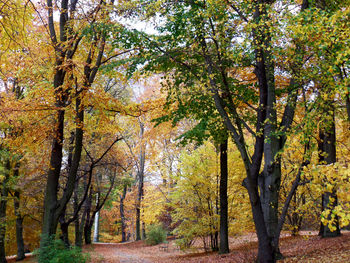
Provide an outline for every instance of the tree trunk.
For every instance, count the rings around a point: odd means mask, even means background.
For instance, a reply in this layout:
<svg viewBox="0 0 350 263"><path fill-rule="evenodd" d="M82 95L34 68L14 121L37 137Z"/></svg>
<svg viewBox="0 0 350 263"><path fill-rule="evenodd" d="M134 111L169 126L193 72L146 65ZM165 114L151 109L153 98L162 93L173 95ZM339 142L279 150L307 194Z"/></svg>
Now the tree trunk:
<svg viewBox="0 0 350 263"><path fill-rule="evenodd" d="M143 171L141 172L139 172L138 176L139 180L137 197L136 208L136 240L141 240L141 203L143 196L144 175Z"/></svg>
<svg viewBox="0 0 350 263"><path fill-rule="evenodd" d="M278 247L275 246L276 242L274 240L276 236L276 231L278 228L278 201L281 178L281 168L279 160L276 160L276 156L278 151L278 146L273 144L279 144L275 140L271 138L271 143L265 144L264 149L266 149L264 152L264 161L265 159L264 171L259 183L260 185L261 200L265 223L268 235L277 253Z"/></svg>
<svg viewBox="0 0 350 263"><path fill-rule="evenodd" d="M275 262L275 254L271 243L271 239L268 235L267 229L265 223L258 187L258 177L264 150L264 136L260 135L257 135L254 147L254 153L252 157L252 162L250 162L248 153L247 153L243 136L238 133L239 131L233 125L228 115L223 106L222 98L220 98L219 93L214 90L213 93L213 97L216 107L223 119L227 128L232 134L235 143L241 154L245 166L247 177L242 184L247 188L251 205L253 217L259 244L258 251L258 262L265 263ZM263 124L266 118L266 110L264 106L267 104L267 89L266 84L259 82L259 104L260 106L258 110L256 131L260 133L263 129ZM211 75L213 67L209 57L206 55L206 61L208 65L208 74ZM217 87L214 79L210 79L211 86L217 90ZM261 74L257 73L264 81L265 77ZM204 48L203 47L205 53L205 41L202 41ZM262 63L260 59L257 59L258 63ZM255 71L259 71L259 67L257 67Z"/></svg>
<svg viewBox="0 0 350 263"><path fill-rule="evenodd" d="M138 205L139 205L139 202L137 202L136 213L136 241L141 240L141 236L140 223L140 209Z"/></svg>
<svg viewBox="0 0 350 263"><path fill-rule="evenodd" d="M67 180L64 192L60 200L59 201L57 196L59 185L59 180L62 163L62 149L64 125L64 110L58 110L57 126L54 139L53 140L53 145L51 153L50 165L51 169L49 169L44 202L44 213L42 233L41 247L46 244L48 238L56 234L57 225L58 225L59 218L66 208L66 206L70 199L74 190L75 186L76 177L81 157L83 136L83 129L82 125L84 120L84 111L81 107L81 100L78 96L76 99L76 119L78 125L75 132L75 140L74 153L72 163Z"/></svg>
<svg viewBox="0 0 350 263"><path fill-rule="evenodd" d="M345 101L346 103L347 117L349 123L350 121L350 96L348 92L346 95Z"/></svg>
<svg viewBox="0 0 350 263"><path fill-rule="evenodd" d="M79 210L78 190L78 185L76 182L76 184L73 196L73 204L74 214L78 214L78 215L74 221L75 233L75 246L80 247L82 247L82 231L80 231L80 218L78 212L79 214L78 208Z"/></svg>
<svg viewBox="0 0 350 263"><path fill-rule="evenodd" d="M259 177L259 182L261 203L263 211L265 224L269 238L273 245L273 241L278 225L278 197L281 179L281 170L280 161L277 157L277 154L280 149L279 137L275 136L277 127L277 117L275 105L276 101L274 79L274 67L271 58L271 54L261 56L265 57L261 60L267 63L261 67L257 72L264 72L263 76L259 77L259 79L264 79L265 83L261 85L266 85L267 93L266 115L266 119L264 127L264 169L262 173Z"/></svg>
<svg viewBox="0 0 350 263"><path fill-rule="evenodd" d="M91 191L90 189L93 170L93 164L91 164L89 168L88 177L88 179L85 173L83 177L84 179L84 183L83 181L84 189L82 198L79 202L78 198L79 182L80 181L75 181L75 188L73 198L73 203L74 215L67 222L68 226L71 222L75 221L75 245L79 247L81 247L83 242L83 229L85 225L85 221L90 208L91 204L89 204L89 199L91 199ZM84 210L81 217L81 223L80 221L80 217L79 213L84 205Z"/></svg>
<svg viewBox="0 0 350 263"><path fill-rule="evenodd" d="M70 248L70 243L69 239L68 230L69 224L68 224L65 222L60 224L62 235L62 237L61 238L64 243L66 248Z"/></svg>
<svg viewBox="0 0 350 263"><path fill-rule="evenodd" d="M325 131L323 135L323 141L319 142L323 144L323 149L319 149L325 153L324 160L326 164L332 164L336 162L336 135L335 122L333 100L330 109L332 116L330 123L325 123L326 127ZM332 192L325 192L322 196L322 211L328 209L332 211L329 214L327 219L330 220L331 218L332 212L337 205L337 196L336 191L334 188ZM320 231L320 235L325 238L326 237L333 237L340 236L340 232L339 221L338 216L335 217L336 230L332 232L328 225L324 225L321 223ZM334 202L331 202L330 199L334 199ZM327 181L327 177L325 180Z"/></svg>
<svg viewBox="0 0 350 263"><path fill-rule="evenodd" d="M126 184L125 186L124 184L123 193L124 194L120 195L120 209L121 223L122 241L122 242L126 242L127 241L126 232L125 213L124 212L124 200L126 196L127 188Z"/></svg>
<svg viewBox="0 0 350 263"><path fill-rule="evenodd" d="M141 204L143 196L144 180L144 176L145 156L145 145L142 141L144 132L144 124L140 121L139 120L140 128L140 137L141 141L140 158L139 156L140 163L138 171L138 181L139 181L138 185L138 189L136 207L136 240L141 240L141 214Z"/></svg>
<svg viewBox="0 0 350 263"><path fill-rule="evenodd" d="M24 259L25 257L25 253L23 235L23 217L21 216L20 209L20 193L19 191L15 191L14 196L14 210L16 218L16 234L17 250L17 254L16 261L19 261Z"/></svg>
<svg viewBox="0 0 350 263"><path fill-rule="evenodd" d="M83 233L85 224L86 212L85 210L81 218L81 222L79 222L79 216L75 222L75 246L79 247L81 248L83 244Z"/></svg>
<svg viewBox="0 0 350 263"><path fill-rule="evenodd" d="M220 242L219 253L222 254L229 253L228 232L228 198L227 194L228 174L228 162L227 155L228 143L227 139L222 143L220 145Z"/></svg>
<svg viewBox="0 0 350 263"><path fill-rule="evenodd" d="M88 244L86 245L93 243L91 242L92 228L92 224L89 224L86 220L84 228L84 234L85 244Z"/></svg>
<svg viewBox="0 0 350 263"><path fill-rule="evenodd" d="M91 214L92 198L92 191L90 188L90 192L88 198L86 199L85 206L85 213L86 217L85 218L85 222L83 230L84 232L84 236L85 244L91 244L91 231L92 223L90 228L90 221L92 220L90 212Z"/></svg>
<svg viewBox="0 0 350 263"><path fill-rule="evenodd" d="M7 263L6 257L5 246L6 226L6 215L7 201L9 190L7 184L9 179L11 167L11 164L9 160L7 160L5 166L5 177L2 182L1 186L0 207L0 263Z"/></svg>
<svg viewBox="0 0 350 263"><path fill-rule="evenodd" d="M75 133L75 149L71 168L67 180L65 190L60 200L58 200L59 179L62 165L64 134L64 127L65 111L64 109L69 101L69 90L63 87L65 82L66 77L69 73L71 82L73 78L70 70L62 66L66 60L72 59L77 49L77 46L80 40L73 41L67 32L71 33L73 22L68 20L72 17L67 14L70 12L75 13L77 1L73 1L70 5L68 0L61 0L59 27L59 41L57 37L54 19L54 9L52 0L47 0L48 22L48 26L50 35L50 39L55 49L55 64L53 80L53 84L55 100L55 105L58 109L56 112L52 144L44 201L44 211L42 233L40 244L41 248L47 245L52 235L56 234L57 225L60 217L70 199L74 189L77 171L79 166L82 148L83 132L83 125L84 109L81 104L81 98L82 94L76 96L76 119L77 125Z"/></svg>
<svg viewBox="0 0 350 263"><path fill-rule="evenodd" d="M258 263L273 263L276 261L275 257L274 248L273 250L271 239L268 234L261 203L258 190L257 179L260 165L256 163L253 163L249 172L250 173L244 183L244 186L247 188L251 205L254 223L258 239Z"/></svg>
<svg viewBox="0 0 350 263"><path fill-rule="evenodd" d="M66 95L62 88L66 74L66 71L61 67L64 61L65 52L56 50L56 61L55 65L56 67L53 81L53 85L55 89L55 106L60 109L56 112L54 127L53 137L47 181L44 200L44 213L42 225L42 233L40 247L44 247L49 242L49 238L56 233L58 222L58 217L55 213L57 208L57 199L58 185L62 162L62 148L64 137L64 127L65 111L62 109L65 105L65 101ZM57 40L54 25L53 18L52 1L47 1L49 17L48 18L48 22L50 30L50 35L53 42L57 45ZM64 0L62 3L63 12L67 11L68 0ZM66 22L62 20L60 24L61 32L65 32ZM63 34L61 37L64 38Z"/></svg>
<svg viewBox="0 0 350 263"><path fill-rule="evenodd" d="M75 220L74 224L75 223L74 225L75 229L75 246L80 247L82 247L82 231L80 231L80 222L79 217Z"/></svg>
<svg viewBox="0 0 350 263"><path fill-rule="evenodd" d="M276 136L277 124L277 115L275 106L276 102L274 71L274 64L272 54L268 50L271 45L271 39L268 27L262 23L253 34L256 42L256 68L255 73L258 79L260 90L266 93L266 104L260 105L266 109L266 118L263 129L264 135L264 143L263 147L264 157L264 170L259 176L260 200L264 218L268 239L271 244L273 250L273 254L277 252L273 242L278 225L278 196L281 179L281 173L280 160L276 158L277 154L280 149L280 139ZM267 19L267 3L264 1L257 1L262 2L255 7L254 18L258 24L263 20ZM275 262L275 254L268 259ZM259 257L259 260L266 260Z"/></svg>
<svg viewBox="0 0 350 263"><path fill-rule="evenodd" d="M60 237L64 243L64 244L67 249L70 248L70 244L68 232L69 223L66 220L66 206L63 210L59 219L60 226L62 234L62 236ZM71 132L70 141L68 150L67 167L67 173L69 174L72 168L72 164L74 145L75 136L74 132Z"/></svg>
<svg viewBox="0 0 350 263"><path fill-rule="evenodd" d="M44 213L42 230L41 247L45 246L51 236L56 234L56 230L58 222L58 219L55 214L57 205L57 195L58 185L60 173L62 162L62 151L64 119L64 114L65 114L63 110L59 110L57 113L56 126L52 147L50 161L50 168L48 172L47 182L46 186L44 202Z"/></svg>
<svg viewBox="0 0 350 263"><path fill-rule="evenodd" d="M337 194L334 192L332 193L328 192L327 192L322 195L322 206L325 211L325 209L329 209L332 211L337 205L338 201L337 198ZM321 229L321 235L323 238L332 237L336 237L341 235L338 216L336 216L335 219L336 229L335 231L331 231L328 225L329 224L325 225L321 224L323 227ZM332 212L331 211L327 218L327 220L331 220L331 218ZM331 197L334 201L332 203L330 200Z"/></svg>
<svg viewBox="0 0 350 263"><path fill-rule="evenodd" d="M265 224L264 217L260 201L260 199L257 199L257 201L253 203L251 199L252 210L254 222L255 225L258 238L258 262L261 263L271 263L275 262L275 255L274 250L272 246L270 237L268 235ZM257 193L257 186L256 188L256 195Z"/></svg>
<svg viewBox="0 0 350 263"><path fill-rule="evenodd" d="M219 250L218 241L218 237L219 233L217 231L215 232L210 234L210 246L212 251L217 251Z"/></svg>

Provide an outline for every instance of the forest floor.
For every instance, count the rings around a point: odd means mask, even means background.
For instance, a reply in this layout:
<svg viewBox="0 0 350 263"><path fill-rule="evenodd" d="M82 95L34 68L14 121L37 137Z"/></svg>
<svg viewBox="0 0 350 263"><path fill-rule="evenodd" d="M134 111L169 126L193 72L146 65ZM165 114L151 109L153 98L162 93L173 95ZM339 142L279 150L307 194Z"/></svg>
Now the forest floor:
<svg viewBox="0 0 350 263"><path fill-rule="evenodd" d="M225 255L219 255L213 252L205 252L200 247L200 242L196 243L193 249L185 251L178 250L173 240L169 242L165 251L164 245L148 246L143 241L131 242L120 244L98 243L83 247L84 251L89 253L91 257L91 263L169 263L190 262L194 263L219 262L246 263L253 263L257 253L257 243L255 234L251 233L246 235L233 238L230 238L230 253ZM350 231L343 231L342 237L322 239L317 236L315 232L304 232L299 236L295 237L284 235L281 240L281 251L285 258L277 262L282 263L296 262L329 263L350 263ZM22 262L32 263L36 262L34 258L29 258ZM8 261L12 263L16 261Z"/></svg>
<svg viewBox="0 0 350 263"><path fill-rule="evenodd" d="M85 248L85 250L90 252L92 262L121 263L151 263L155 262L159 263L184 262L204 262L221 262L250 263L254 262L257 254L257 242L255 233L252 233L234 238L230 238L230 253L226 255L219 255L213 252L205 252L200 247L200 242L196 243L194 249L183 252L177 249L174 241L169 241L166 252L160 247L165 245L148 246L142 241L119 244L94 244ZM316 232L302 232L300 236L294 237L285 234L281 240L281 251L285 258L277 262L290 262L339 263L350 263L350 232L344 230L342 237L322 239L318 236Z"/></svg>

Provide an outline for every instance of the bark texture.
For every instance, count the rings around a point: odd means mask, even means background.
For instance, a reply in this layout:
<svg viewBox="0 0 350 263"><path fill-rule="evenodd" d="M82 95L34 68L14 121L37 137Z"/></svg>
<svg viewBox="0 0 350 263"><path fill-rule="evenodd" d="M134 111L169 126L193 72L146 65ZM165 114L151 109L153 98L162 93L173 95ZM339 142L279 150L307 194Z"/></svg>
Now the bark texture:
<svg viewBox="0 0 350 263"><path fill-rule="evenodd" d="M7 184L10 176L11 164L9 160L7 160L5 164L5 170L4 174L5 176L1 184L0 197L0 263L7 263L5 249L6 224L6 215L7 201L9 190Z"/></svg>
<svg viewBox="0 0 350 263"><path fill-rule="evenodd" d="M15 191L14 196L14 210L16 218L16 236L17 250L17 254L16 261L19 261L24 259L25 257L25 252L23 234L23 218L20 211L20 193L19 191Z"/></svg>
<svg viewBox="0 0 350 263"><path fill-rule="evenodd" d="M126 242L127 241L126 230L126 226L124 208L124 200L126 196L127 188L126 184L123 189L123 192L121 196L120 194L120 208L119 206L121 221L121 226L122 238L122 242Z"/></svg>
<svg viewBox="0 0 350 263"><path fill-rule="evenodd" d="M144 124L140 121L139 120L140 130L140 138L141 142L139 158L138 173L137 172L138 188L136 204L136 240L141 240L142 236L141 235L141 203L143 198L144 180L145 156L146 157L145 149L145 145L142 141L144 132Z"/></svg>
<svg viewBox="0 0 350 263"><path fill-rule="evenodd" d="M220 240L219 253L224 254L229 253L228 232L228 198L227 194L228 174L228 160L227 155L228 143L227 139L222 143L220 145Z"/></svg>

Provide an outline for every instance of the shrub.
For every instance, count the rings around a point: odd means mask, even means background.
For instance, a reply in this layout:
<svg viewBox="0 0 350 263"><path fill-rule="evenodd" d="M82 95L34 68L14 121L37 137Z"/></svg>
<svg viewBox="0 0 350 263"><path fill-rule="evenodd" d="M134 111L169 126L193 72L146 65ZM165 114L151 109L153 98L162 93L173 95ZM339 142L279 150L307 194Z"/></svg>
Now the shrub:
<svg viewBox="0 0 350 263"><path fill-rule="evenodd" d="M163 228L161 225L150 225L148 229L147 235L146 242L148 245L156 245L162 243L166 240L167 232Z"/></svg>
<svg viewBox="0 0 350 263"><path fill-rule="evenodd" d="M38 263L85 263L88 261L89 255L85 253L82 253L81 249L77 247L74 247L67 249L64 244L62 240L52 238L48 238L45 247L38 249L35 253L38 257Z"/></svg>
<svg viewBox="0 0 350 263"><path fill-rule="evenodd" d="M194 242L194 240L187 237L183 237L179 239L176 239L175 244L182 250L184 250L190 248Z"/></svg>

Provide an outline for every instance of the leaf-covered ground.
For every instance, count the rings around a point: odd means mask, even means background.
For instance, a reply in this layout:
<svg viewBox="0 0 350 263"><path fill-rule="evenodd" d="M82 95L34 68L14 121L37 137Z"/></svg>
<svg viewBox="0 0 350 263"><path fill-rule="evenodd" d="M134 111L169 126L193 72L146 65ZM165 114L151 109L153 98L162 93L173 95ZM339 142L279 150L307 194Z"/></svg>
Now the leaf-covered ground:
<svg viewBox="0 0 350 263"><path fill-rule="evenodd" d="M155 246L148 246L142 241L119 244L110 244L100 243L87 246L83 249L91 255L91 263L161 263L196 262L225 262L248 263L254 262L257 251L257 244L255 234L248 234L243 236L230 239L230 244L231 252L227 255L219 255L216 253L207 253L198 248L184 252L177 249L174 241L170 241L166 250L159 245ZM282 263L297 262L328 263L350 263L350 232L343 232L342 237L322 239L313 233L305 233L301 236L295 237L286 236L281 239L281 251L285 259L278 261ZM29 258L22 262L32 263L36 262L34 258ZM13 259L8 262L15 262ZM197 243L198 247L201 244Z"/></svg>
<svg viewBox="0 0 350 263"><path fill-rule="evenodd" d="M134 242L123 244L95 244L86 248L92 254L92 262L120 263L143 262L162 262L166 263L175 262L242 262L253 263L257 252L257 244L255 234L244 235L230 240L231 253L227 255L219 255L216 253L206 253L198 249L194 251L183 252L178 250L172 240L168 246L167 251L163 251L161 245L153 246L148 246L142 242ZM319 263L323 262L332 263L350 263L350 233L346 232L341 237L335 238L322 239L314 234L295 237L286 236L281 241L281 250L286 259L278 262L310 262Z"/></svg>

